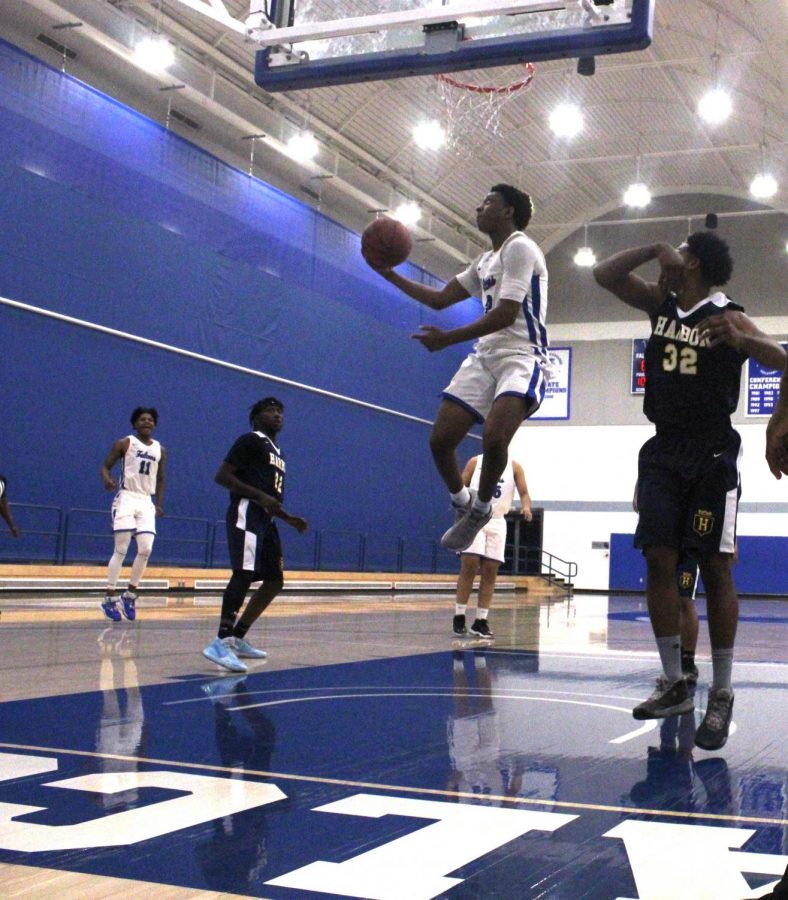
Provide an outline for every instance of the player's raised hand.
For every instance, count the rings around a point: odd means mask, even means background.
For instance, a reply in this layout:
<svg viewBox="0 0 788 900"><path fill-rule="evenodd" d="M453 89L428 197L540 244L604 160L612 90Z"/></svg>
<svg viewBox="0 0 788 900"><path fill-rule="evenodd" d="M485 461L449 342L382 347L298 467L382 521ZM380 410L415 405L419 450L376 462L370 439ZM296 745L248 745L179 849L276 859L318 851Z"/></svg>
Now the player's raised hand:
<svg viewBox="0 0 788 900"><path fill-rule="evenodd" d="M663 245L657 257L657 261L661 270L658 283L663 292L679 292L683 286L685 275L685 263L679 251L669 245Z"/></svg>
<svg viewBox="0 0 788 900"><path fill-rule="evenodd" d="M419 332L410 336L414 339L420 342L429 352L434 352L445 348L451 343L447 336L447 332L435 326L429 325L421 325Z"/></svg>
<svg viewBox="0 0 788 900"><path fill-rule="evenodd" d="M783 474L788 475L788 404L778 408L769 421L766 431L766 460L773 475L779 480Z"/></svg>
<svg viewBox="0 0 788 900"><path fill-rule="evenodd" d="M713 347L724 343L739 349L748 333L741 327L742 319L742 314L735 311L711 316L703 320L698 326L700 339L708 342L708 346Z"/></svg>
<svg viewBox="0 0 788 900"><path fill-rule="evenodd" d="M300 535L306 532L308 528L308 522L304 518L288 514L283 517L285 522L297 530Z"/></svg>

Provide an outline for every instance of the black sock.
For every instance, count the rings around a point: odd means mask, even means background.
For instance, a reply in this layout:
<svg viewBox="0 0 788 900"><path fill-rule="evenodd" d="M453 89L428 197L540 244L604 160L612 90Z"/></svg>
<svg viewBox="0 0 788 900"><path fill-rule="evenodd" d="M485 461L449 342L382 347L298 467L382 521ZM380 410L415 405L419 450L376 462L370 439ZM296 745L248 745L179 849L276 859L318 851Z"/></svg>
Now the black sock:
<svg viewBox="0 0 788 900"><path fill-rule="evenodd" d="M245 638L250 626L244 624L239 620L234 626L232 632L233 636L241 639Z"/></svg>
<svg viewBox="0 0 788 900"><path fill-rule="evenodd" d="M237 615L243 604L247 592L252 582L252 576L241 572L234 572L225 589L222 600L221 616L218 637L221 639L232 636Z"/></svg>

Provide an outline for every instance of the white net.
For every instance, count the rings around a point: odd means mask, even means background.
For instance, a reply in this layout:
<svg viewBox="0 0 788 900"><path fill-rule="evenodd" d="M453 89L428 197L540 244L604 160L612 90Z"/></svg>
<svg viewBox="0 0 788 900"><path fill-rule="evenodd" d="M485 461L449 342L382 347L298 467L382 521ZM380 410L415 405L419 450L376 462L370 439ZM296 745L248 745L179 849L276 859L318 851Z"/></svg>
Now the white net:
<svg viewBox="0 0 788 900"><path fill-rule="evenodd" d="M444 110L447 143L457 155L472 155L477 148L491 137L502 137L504 132L502 117L505 107L514 99L528 90L534 80L535 68L531 63L525 63L515 80L497 82L493 80L493 71L489 70L439 75L435 76L438 94Z"/></svg>

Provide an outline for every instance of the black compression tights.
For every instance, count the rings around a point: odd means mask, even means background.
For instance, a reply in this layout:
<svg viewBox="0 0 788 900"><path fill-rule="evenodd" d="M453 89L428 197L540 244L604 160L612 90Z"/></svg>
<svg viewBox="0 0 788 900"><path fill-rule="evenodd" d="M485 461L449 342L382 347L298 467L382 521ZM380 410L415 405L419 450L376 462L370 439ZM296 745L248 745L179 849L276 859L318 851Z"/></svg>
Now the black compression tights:
<svg viewBox="0 0 788 900"><path fill-rule="evenodd" d="M250 573L240 572L234 572L223 593L220 623L218 637L223 638L231 636L236 618L244 602L247 593L253 581L253 577Z"/></svg>

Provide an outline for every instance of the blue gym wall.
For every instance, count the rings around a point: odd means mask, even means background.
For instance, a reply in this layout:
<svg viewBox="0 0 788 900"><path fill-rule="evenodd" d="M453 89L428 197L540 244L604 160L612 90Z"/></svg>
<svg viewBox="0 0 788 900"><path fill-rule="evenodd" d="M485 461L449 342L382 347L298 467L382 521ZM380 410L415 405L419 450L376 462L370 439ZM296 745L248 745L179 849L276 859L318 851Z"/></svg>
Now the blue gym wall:
<svg viewBox="0 0 788 900"><path fill-rule="evenodd" d="M277 190L230 167L126 107L0 41L0 293L2 297L408 415L432 420L439 394L468 348L464 345L431 355L409 337L425 321L453 328L479 315L473 300L435 316L372 273L360 258L358 236ZM428 448L429 425L271 380L2 304L1 472L7 474L10 501L102 511L73 516L65 559L105 559L109 550L108 496L102 489L97 471L113 440L129 432L128 415L135 405L156 405L160 414L159 437L170 453L166 507L171 519L162 520L157 558L201 562L203 525L222 518L227 496L211 480L230 443L247 428L247 407L271 392L286 403L286 423L280 439L288 464L286 508L311 520L313 534L302 540L284 526L289 567L310 568L318 551L324 568L358 568L360 533L369 535L363 567L389 569L399 553L407 568L429 569L430 544L447 525L446 494L432 466ZM0 558L43 558L50 553L32 532L50 529L49 513L20 508L16 518L27 535L17 544L0 543ZM407 264L401 271L426 283L438 284L429 274ZM460 449L462 460L478 450L478 441L468 439ZM440 568L456 566L451 556L441 554Z"/></svg>

